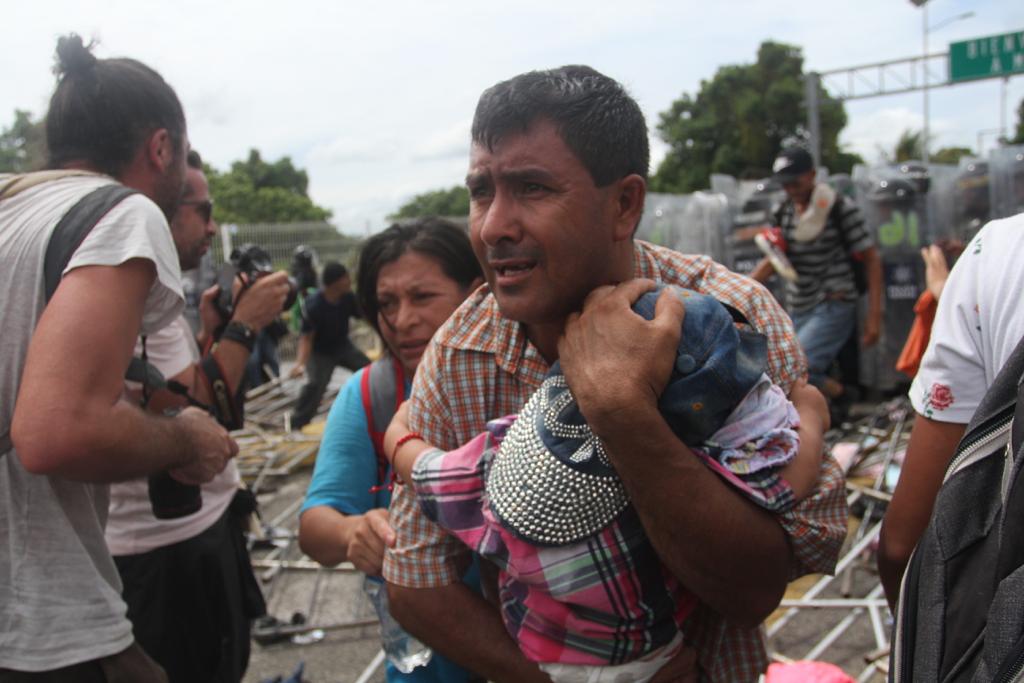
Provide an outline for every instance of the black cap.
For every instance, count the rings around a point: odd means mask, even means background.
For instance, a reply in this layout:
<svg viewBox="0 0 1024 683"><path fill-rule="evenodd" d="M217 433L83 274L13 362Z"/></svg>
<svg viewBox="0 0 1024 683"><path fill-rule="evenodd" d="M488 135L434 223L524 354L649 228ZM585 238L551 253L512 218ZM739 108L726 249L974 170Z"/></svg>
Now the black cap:
<svg viewBox="0 0 1024 683"><path fill-rule="evenodd" d="M773 174L772 178L782 183L787 183L814 169L814 162L810 153L802 147L790 147L782 151L775 160L773 164Z"/></svg>

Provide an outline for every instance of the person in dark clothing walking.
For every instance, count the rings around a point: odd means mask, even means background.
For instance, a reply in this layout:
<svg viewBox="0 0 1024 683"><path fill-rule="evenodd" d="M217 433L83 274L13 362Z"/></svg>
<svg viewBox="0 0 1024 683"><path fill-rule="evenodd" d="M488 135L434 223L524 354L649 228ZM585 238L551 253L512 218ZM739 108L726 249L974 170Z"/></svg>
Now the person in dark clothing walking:
<svg viewBox="0 0 1024 683"><path fill-rule="evenodd" d="M307 298L295 366L290 373L293 378L305 373L307 380L300 392L291 420L292 428L298 430L309 422L315 414L335 367L339 365L354 371L370 363L369 358L353 345L348 337L350 318L360 318L358 306L351 288L351 277L342 263L332 261L325 264L322 275L322 288Z"/></svg>

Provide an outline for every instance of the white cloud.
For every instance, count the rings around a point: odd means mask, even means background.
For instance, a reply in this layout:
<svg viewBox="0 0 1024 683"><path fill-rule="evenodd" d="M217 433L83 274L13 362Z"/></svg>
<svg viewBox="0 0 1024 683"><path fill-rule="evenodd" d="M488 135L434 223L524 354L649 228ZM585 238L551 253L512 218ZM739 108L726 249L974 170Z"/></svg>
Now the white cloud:
<svg viewBox="0 0 1024 683"><path fill-rule="evenodd" d="M447 129L435 132L414 148L410 159L417 161L431 161L453 159L459 159L463 164L467 158L470 146L470 138L471 120L467 119Z"/></svg>
<svg viewBox="0 0 1024 683"><path fill-rule="evenodd" d="M368 139L355 137L348 135L343 135L323 144L315 144L308 153L306 158L311 165L360 164L379 162L394 158L399 146L397 140L385 138Z"/></svg>

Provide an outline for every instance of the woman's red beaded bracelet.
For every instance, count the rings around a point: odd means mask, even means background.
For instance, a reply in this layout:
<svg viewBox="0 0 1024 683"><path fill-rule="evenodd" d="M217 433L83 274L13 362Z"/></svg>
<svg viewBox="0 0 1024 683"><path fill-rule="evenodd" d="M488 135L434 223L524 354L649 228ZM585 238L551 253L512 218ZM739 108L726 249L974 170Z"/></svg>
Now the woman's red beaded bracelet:
<svg viewBox="0 0 1024 683"><path fill-rule="evenodd" d="M422 435L417 432L409 432L398 439L391 456L391 462L393 463L399 448L410 441L418 439L418 440L425 441Z"/></svg>

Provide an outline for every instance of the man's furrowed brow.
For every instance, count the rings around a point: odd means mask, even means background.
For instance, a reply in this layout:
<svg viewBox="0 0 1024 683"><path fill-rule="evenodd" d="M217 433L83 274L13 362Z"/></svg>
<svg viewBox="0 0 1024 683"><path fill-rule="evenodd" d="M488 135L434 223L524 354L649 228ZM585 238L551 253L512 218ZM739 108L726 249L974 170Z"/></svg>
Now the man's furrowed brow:
<svg viewBox="0 0 1024 683"><path fill-rule="evenodd" d="M532 182L549 183L554 181L557 177L551 171L541 166L526 166L518 168L509 168L504 170L499 174L502 180L508 182L522 182L527 181Z"/></svg>
<svg viewBox="0 0 1024 683"><path fill-rule="evenodd" d="M489 179L490 175L489 173L479 172L469 172L465 178L465 184L467 187L471 187L479 185Z"/></svg>

